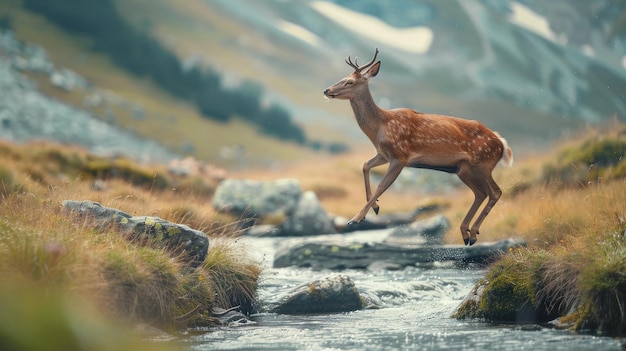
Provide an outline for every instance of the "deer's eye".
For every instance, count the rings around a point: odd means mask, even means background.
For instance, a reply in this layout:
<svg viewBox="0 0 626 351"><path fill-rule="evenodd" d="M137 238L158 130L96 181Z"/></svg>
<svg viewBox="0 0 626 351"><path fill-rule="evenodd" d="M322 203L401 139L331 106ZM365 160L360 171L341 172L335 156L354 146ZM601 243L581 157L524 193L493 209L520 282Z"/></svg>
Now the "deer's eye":
<svg viewBox="0 0 626 351"><path fill-rule="evenodd" d="M348 80L343 84L346 86L352 85L354 82L353 80Z"/></svg>

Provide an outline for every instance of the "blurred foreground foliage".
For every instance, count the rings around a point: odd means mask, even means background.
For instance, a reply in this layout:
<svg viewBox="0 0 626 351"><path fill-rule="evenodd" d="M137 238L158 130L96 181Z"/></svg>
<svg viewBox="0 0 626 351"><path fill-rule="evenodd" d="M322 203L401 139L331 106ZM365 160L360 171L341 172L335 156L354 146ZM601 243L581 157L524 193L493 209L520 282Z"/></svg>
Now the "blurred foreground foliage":
<svg viewBox="0 0 626 351"><path fill-rule="evenodd" d="M208 204L216 182L200 175L183 177L170 175L164 166L141 165L126 159L99 157L80 149L41 142L19 145L0 142L0 349L5 350L139 350L153 348L155 344L139 342L137 335L130 333L137 324L144 323L175 334L188 328L216 326L218 322L211 311L238 306L244 314L252 311L261 268L235 240L236 219L216 216ZM209 236L210 246L206 261L197 268L191 268L162 249L140 246L128 241L113 229L94 229L89 225L72 222L61 210L60 203L66 199L92 200L133 214L157 216L175 222L184 223L203 231Z"/></svg>

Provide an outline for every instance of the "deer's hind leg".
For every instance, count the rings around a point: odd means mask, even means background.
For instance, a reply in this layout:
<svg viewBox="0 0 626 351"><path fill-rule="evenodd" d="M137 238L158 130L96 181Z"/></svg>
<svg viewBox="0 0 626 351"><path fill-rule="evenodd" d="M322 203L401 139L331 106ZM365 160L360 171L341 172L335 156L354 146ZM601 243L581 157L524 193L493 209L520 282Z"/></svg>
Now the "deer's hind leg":
<svg viewBox="0 0 626 351"><path fill-rule="evenodd" d="M493 207L497 202L502 195L502 191L493 178L490 171L483 179L487 187L489 200L476 220L472 226L471 231L473 233L479 234L480 227L482 223Z"/></svg>
<svg viewBox="0 0 626 351"><path fill-rule="evenodd" d="M475 224L470 231L470 223L481 205L490 193L487 184L469 163L464 163L459 168L457 175L472 191L475 197L471 206L461 224L460 229L465 245L473 245L477 240L476 236L478 232Z"/></svg>

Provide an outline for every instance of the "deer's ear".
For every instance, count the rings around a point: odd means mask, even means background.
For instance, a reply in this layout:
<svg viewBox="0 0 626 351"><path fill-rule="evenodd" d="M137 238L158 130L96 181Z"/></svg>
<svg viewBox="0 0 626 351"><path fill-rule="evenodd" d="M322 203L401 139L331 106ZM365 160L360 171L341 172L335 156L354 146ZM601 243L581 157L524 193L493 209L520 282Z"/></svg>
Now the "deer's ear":
<svg viewBox="0 0 626 351"><path fill-rule="evenodd" d="M381 61L377 61L377 62L367 69L367 71L362 75L367 79L368 79L377 75L379 71L381 63Z"/></svg>

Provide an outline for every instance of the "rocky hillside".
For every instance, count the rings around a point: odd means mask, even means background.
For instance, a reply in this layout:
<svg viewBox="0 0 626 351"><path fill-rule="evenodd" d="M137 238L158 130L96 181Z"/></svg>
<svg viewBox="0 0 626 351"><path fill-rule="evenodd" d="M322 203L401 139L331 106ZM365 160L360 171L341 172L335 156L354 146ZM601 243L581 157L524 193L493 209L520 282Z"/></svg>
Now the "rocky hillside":
<svg viewBox="0 0 626 351"><path fill-rule="evenodd" d="M11 31L0 31L0 56L0 127L0 139L22 142L37 139L53 140L61 143L81 145L95 153L108 156L125 155L137 160L155 162L167 162L176 156L157 140L149 140L141 138L127 130L121 129L97 119L84 111L50 98L38 91L34 83L20 72L34 72L49 75L52 82L61 89L72 89L86 84L83 78L70 71L56 68L41 48L19 42Z"/></svg>

